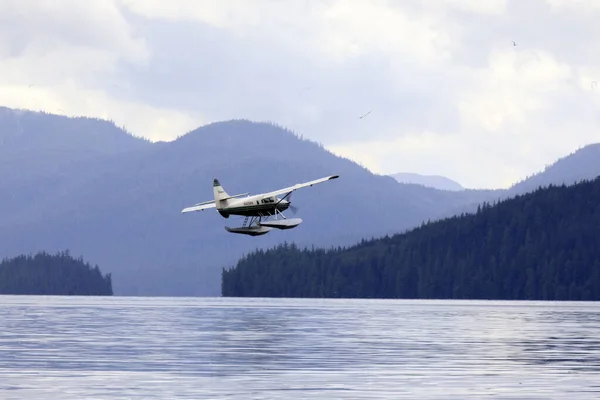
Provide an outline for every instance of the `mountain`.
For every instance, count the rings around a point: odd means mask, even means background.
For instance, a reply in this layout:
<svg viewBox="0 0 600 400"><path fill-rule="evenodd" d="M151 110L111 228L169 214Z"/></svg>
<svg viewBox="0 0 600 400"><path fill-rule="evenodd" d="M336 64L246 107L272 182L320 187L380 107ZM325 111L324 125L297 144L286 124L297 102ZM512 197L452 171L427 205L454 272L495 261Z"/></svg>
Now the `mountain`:
<svg viewBox="0 0 600 400"><path fill-rule="evenodd" d="M152 143L145 139L135 137L116 127L113 122L84 117L72 118L40 112L32 112L24 110L15 110L0 106L0 160L3 166L9 166L13 163L26 166L28 170L23 173L29 176L35 168L37 173L51 174L55 171L42 170L48 167L59 167L65 164L98 156L125 153L151 147Z"/></svg>
<svg viewBox="0 0 600 400"><path fill-rule="evenodd" d="M600 300L600 248L597 244L597 232L600 225L600 177L571 186L551 186L495 204L481 206L475 214L462 215L424 225L405 233L359 243L346 249L302 249L295 245L280 245L272 249L256 251L242 258L235 267L223 271L222 292L223 296L253 297L435 298L442 299L565 300Z"/></svg>
<svg viewBox="0 0 600 400"><path fill-rule="evenodd" d="M77 172L79 165L88 166L98 160L154 148L150 141L135 137L116 127L112 122L84 117L72 118L40 112L33 112L25 110L15 110L0 106L0 194L0 215L4 215L4 219L29 207L41 206L40 202L60 188L54 185L78 177L85 180L88 174Z"/></svg>
<svg viewBox="0 0 600 400"><path fill-rule="evenodd" d="M265 249L286 241L300 245L333 246L354 244L362 239L401 232L419 225L424 221L454 214L465 207L473 209L483 201L489 201L500 194L496 191L444 191L413 184L400 184L392 177L375 175L351 161L334 155L322 147L274 124L236 120L213 123L188 132L174 141L153 143L133 136L110 122L88 118L70 118L48 114L2 108L0 112L0 256L14 256L42 251L54 252L66 249L102 266L111 275L114 295L212 296L220 294L221 268L234 264L240 257L258 248ZM305 223L290 231L274 231L259 237L240 236L226 232L224 226L235 226L244 220L235 218L224 219L215 212L180 214L184 207L213 198L212 180L217 177L229 193L269 191L331 174L340 174L340 179L295 192L292 199Z"/></svg>
<svg viewBox="0 0 600 400"><path fill-rule="evenodd" d="M527 193L539 187L547 186L551 184L558 185L563 184L570 185L580 181L593 179L600 175L600 143L596 143L585 146L547 166L544 170L525 179L517 183L508 189L507 194L512 195Z"/></svg>
<svg viewBox="0 0 600 400"><path fill-rule="evenodd" d="M401 183L413 183L444 190L450 190L465 193L465 201L457 207L448 209L440 214L436 214L437 217L447 217L462 213L470 213L475 211L482 201L497 201L512 198L517 195L531 192L540 187L545 187L549 185L571 185L583 180L589 180L600 176L600 143L594 143L583 147L572 153L546 166L544 170L527 177L506 189L475 190L463 188L460 184L441 176L433 176L405 173L389 175Z"/></svg>
<svg viewBox="0 0 600 400"><path fill-rule="evenodd" d="M600 143L594 143L583 147L576 151L548 165L544 170L530 176L513 185L507 189L477 190L466 189L467 195L473 197L473 201L465 201L464 204L446 211L437 217L447 217L462 213L470 213L475 211L482 201L498 201L512 198L518 195L529 193L541 187L546 187L550 185L571 185L583 180L590 180L600 176Z"/></svg>
<svg viewBox="0 0 600 400"><path fill-rule="evenodd" d="M376 237L404 230L470 202L485 200L489 194L442 191L417 185L399 184L391 177L374 175L350 160L335 156L316 143L302 139L292 132L272 124L237 120L214 123L189 132L172 142L153 143L134 137L110 122L87 118L70 118L40 113L2 109L0 116L0 254L6 256L67 249L101 265L112 277L113 290L116 295L146 295L195 296L218 295L220 290L220 270L254 248L266 248L285 241L309 245L342 245L354 243L365 237ZM304 223L290 231L274 231L260 238L228 234L223 226L235 226L243 221L237 218L224 219L215 212L180 214L181 208L212 198L212 179L217 177L229 193L268 191L331 174L339 174L340 178L326 184L300 190L293 195Z"/></svg>
<svg viewBox="0 0 600 400"><path fill-rule="evenodd" d="M460 191L466 189L458 183L446 177L435 175L425 175L414 173L396 173L396 174L389 175L400 183L408 183L417 184L441 190Z"/></svg>

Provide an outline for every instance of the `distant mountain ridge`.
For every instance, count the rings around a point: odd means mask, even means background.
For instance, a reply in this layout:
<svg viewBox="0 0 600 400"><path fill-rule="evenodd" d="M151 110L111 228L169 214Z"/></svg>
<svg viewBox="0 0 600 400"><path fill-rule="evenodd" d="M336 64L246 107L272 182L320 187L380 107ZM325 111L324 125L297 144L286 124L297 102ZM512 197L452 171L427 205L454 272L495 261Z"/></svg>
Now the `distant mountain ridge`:
<svg viewBox="0 0 600 400"><path fill-rule="evenodd" d="M584 180L593 180L600 175L600 143L592 143L581 148L569 154L546 166L544 170L527 177L511 186L507 189L496 189L484 191L478 190L473 191L466 188L466 192L473 192L482 194L483 191L489 195L485 201L500 201L531 192L541 187L547 187L550 185L572 185ZM480 203L478 199L469 203L458 207L442 215L444 217L462 213L470 213L475 211Z"/></svg>
<svg viewBox="0 0 600 400"><path fill-rule="evenodd" d="M591 143L565 156L546 166L544 170L524 178L507 189L491 189L497 195L492 198L504 198L530 192L540 187L545 187L551 184L556 185L564 184L571 185L583 180L590 180L600 176L600 143ZM468 190L458 183L446 177L437 175L426 175L414 173L398 173L389 175L401 183L412 183L444 190Z"/></svg>
<svg viewBox="0 0 600 400"><path fill-rule="evenodd" d="M465 190L465 188L457 182L444 176L434 175L426 175L415 173L400 172L402 173L398 173L389 175L400 183L408 183L417 184L441 190L447 190L456 191Z"/></svg>
<svg viewBox="0 0 600 400"><path fill-rule="evenodd" d="M153 144L145 138L136 137L120 128L116 127L113 122L89 117L78 117L74 118L41 112L35 112L24 110L15 110L0 106L0 120L2 124L0 131L0 154L6 156L8 150L25 150L34 151L54 149L60 146L61 151L76 150L80 151L84 149L89 153L98 154L115 154L139 149Z"/></svg>
<svg viewBox="0 0 600 400"><path fill-rule="evenodd" d="M213 123L191 131L171 142L154 143L134 137L110 122L88 118L70 118L48 114L0 108L0 257L44 251L53 252L66 248L102 266L104 271L111 273L115 295L211 296L220 294L220 269L235 263L242 255L258 248L268 248L278 243L294 242L300 245L333 246L354 244L364 238L378 237L404 231L430 219L476 209L477 204L497 198L507 192L468 190L455 192L430 188L414 184L400 184L392 177L375 175L352 161L332 154L317 143L302 139L291 131L273 124L236 120ZM259 238L240 237L226 232L224 226L236 226L241 220L221 218L215 211L181 215L180 210L191 204L212 199L212 181L216 176L229 193L267 191L332 174L341 175L334 182L296 191L293 201L305 223L290 231L278 231Z"/></svg>
<svg viewBox="0 0 600 400"><path fill-rule="evenodd" d="M7 256L68 248L101 265L112 274L115 295L218 295L220 291L220 269L250 250L287 241L319 245L341 245L406 229L438 214L472 201L473 197L412 185L400 185L390 177L377 176L349 160L335 156L317 143L301 139L292 132L272 124L235 120L215 123L196 129L171 142L152 143L135 138L109 122L83 118L69 118L33 112L12 112L4 108L0 116L0 127L12 126L0 134L6 140L0 150L0 200L0 254ZM224 219L215 213L180 214L182 207L212 198L212 181L216 176L230 193L267 191L332 174L339 174L340 178L326 185L303 189L295 193L293 200L305 222L293 230L272 232L261 239L236 236L225 232L224 225L235 226L243 221L234 218ZM381 202L389 203L387 207L372 207ZM108 143L95 143L105 137Z"/></svg>
<svg viewBox="0 0 600 400"><path fill-rule="evenodd" d="M510 195L525 193L532 191L541 186L543 187L551 184L558 185L562 184L571 185L582 180L590 180L594 179L600 175L600 143L594 143L583 147L559 159L555 162L549 165L542 171L532 175L511 186L507 191Z"/></svg>

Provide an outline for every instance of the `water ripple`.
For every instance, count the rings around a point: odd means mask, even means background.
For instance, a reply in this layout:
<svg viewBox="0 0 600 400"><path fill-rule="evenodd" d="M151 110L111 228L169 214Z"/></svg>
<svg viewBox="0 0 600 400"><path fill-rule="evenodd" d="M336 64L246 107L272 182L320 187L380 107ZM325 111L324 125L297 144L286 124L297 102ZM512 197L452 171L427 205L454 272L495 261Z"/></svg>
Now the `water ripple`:
<svg viewBox="0 0 600 400"><path fill-rule="evenodd" d="M92 398L115 399L292 399L595 399L600 397L600 305L592 303L352 300L177 298L111 298L0 296L0 318L3 327L0 336L0 399L73 399Z"/></svg>

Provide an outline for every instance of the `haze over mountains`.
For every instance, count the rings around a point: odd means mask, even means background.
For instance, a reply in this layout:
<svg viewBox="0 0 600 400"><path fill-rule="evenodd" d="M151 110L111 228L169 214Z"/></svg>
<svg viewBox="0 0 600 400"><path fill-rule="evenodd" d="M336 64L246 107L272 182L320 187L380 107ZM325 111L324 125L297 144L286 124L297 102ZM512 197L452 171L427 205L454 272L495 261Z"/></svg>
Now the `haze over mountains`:
<svg viewBox="0 0 600 400"><path fill-rule="evenodd" d="M73 118L0 108L0 256L6 257L43 251L69 250L112 274L114 295L141 295L200 296L219 295L221 267L230 266L242 255L256 248L267 248L284 241L316 246L349 245L362 239L399 232L418 225L423 221L474 207L478 204L525 188L525 182L508 191L467 190L456 192L400 183L391 177L375 175L352 161L335 156L317 144L300 138L290 131L271 124L240 120L215 123L196 129L171 142L153 143L133 136L109 122L86 118ZM262 237L239 236L225 232L224 226L241 225L242 219L224 219L215 212L180 214L183 207L212 198L212 179L217 177L229 193L267 191L332 174L340 174L340 179L293 193L293 201L305 223L290 231L274 231ZM590 174L590 162L600 171L600 158L586 157L587 163L577 163L578 153L556 170L550 168L534 179L552 180L554 176L567 179Z"/></svg>
<svg viewBox="0 0 600 400"><path fill-rule="evenodd" d="M467 200L464 205L457 208L453 208L448 212L443 212L440 216L449 216L466 212L474 212L483 197L485 201L491 202L509 198L534 191L540 187L545 187L551 184L556 185L572 185L583 180L590 180L600 176L600 143L594 143L583 147L572 153L559 159L555 162L546 166L544 170L525 178L506 189L480 190L462 189L466 195L473 194L473 200ZM422 179L419 184L445 190L453 190L449 188L444 189L444 181L449 178L441 177L440 181L430 179L425 175L413 174L406 174L407 178L401 176L397 179L396 175L390 175L400 182L404 179L416 181Z"/></svg>
<svg viewBox="0 0 600 400"><path fill-rule="evenodd" d="M444 190L460 191L466 189L461 185L455 181L446 177L437 175L427 175L403 172L389 175L400 183L408 183L419 184L428 187Z"/></svg>

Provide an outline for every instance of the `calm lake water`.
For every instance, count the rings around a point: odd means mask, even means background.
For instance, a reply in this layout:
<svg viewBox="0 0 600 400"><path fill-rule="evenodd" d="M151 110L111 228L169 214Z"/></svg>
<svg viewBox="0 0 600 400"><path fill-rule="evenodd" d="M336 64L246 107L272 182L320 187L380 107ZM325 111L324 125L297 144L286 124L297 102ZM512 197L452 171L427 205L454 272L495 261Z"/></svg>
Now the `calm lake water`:
<svg viewBox="0 0 600 400"><path fill-rule="evenodd" d="M600 303L452 301L255 299L201 298L109 298L0 296L0 399L353 399L600 399Z"/></svg>

